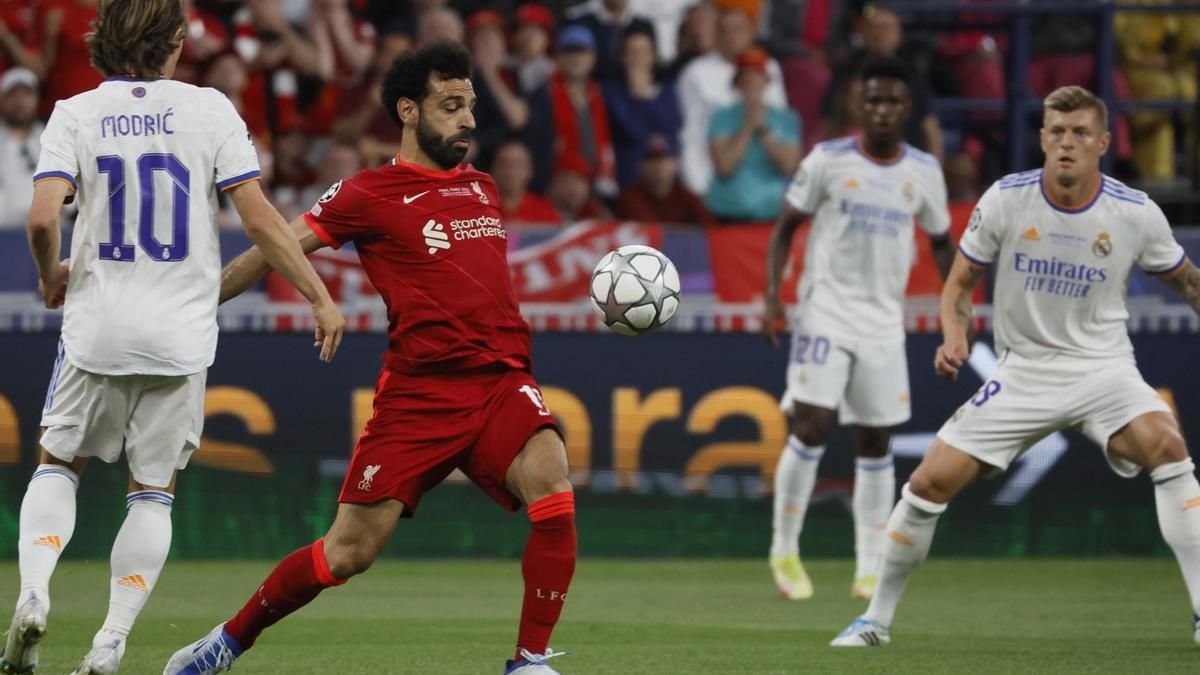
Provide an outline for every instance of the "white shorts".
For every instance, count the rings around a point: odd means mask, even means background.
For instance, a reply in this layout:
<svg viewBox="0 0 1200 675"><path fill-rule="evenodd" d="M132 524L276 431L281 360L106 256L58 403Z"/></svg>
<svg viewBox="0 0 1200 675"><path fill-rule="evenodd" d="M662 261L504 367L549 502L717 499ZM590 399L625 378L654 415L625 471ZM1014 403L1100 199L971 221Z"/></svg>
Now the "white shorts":
<svg viewBox="0 0 1200 675"><path fill-rule="evenodd" d="M150 487L167 487L175 471L183 469L198 446L203 426L206 371L186 376L101 375L77 369L64 355L61 346L45 402L41 424L45 428L40 443L52 456L69 462L78 457L96 457L108 463L116 462L124 449L134 481Z"/></svg>
<svg viewBox="0 0 1200 675"><path fill-rule="evenodd" d="M911 412L905 341L870 342L833 338L806 327L802 318L795 324L787 374L787 388L781 403L781 410L790 414L795 402L838 411L840 424L884 428L898 425L911 419Z"/></svg>
<svg viewBox="0 0 1200 675"><path fill-rule="evenodd" d="M1170 406L1144 381L1132 358L1115 360L1055 359L1032 362L1007 353L1001 360L996 374L942 426L937 435L942 441L1000 470L1004 470L1023 453L1047 435L1073 426L1100 447L1114 472L1125 477L1136 476L1142 468L1106 451L1112 435L1135 418L1151 412L1171 412Z"/></svg>

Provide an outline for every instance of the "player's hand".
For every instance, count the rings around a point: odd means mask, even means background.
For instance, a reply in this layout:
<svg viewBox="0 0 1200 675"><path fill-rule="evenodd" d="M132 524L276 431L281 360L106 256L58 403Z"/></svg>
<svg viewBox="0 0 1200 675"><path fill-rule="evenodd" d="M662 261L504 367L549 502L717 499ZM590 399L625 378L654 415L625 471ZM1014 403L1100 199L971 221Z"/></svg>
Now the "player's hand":
<svg viewBox="0 0 1200 675"><path fill-rule="evenodd" d="M317 324L314 336L315 341L314 346L320 348L320 359L324 362L331 362L343 338L346 322L336 305L331 301L318 303L313 305L313 311Z"/></svg>
<svg viewBox="0 0 1200 675"><path fill-rule="evenodd" d="M777 332L777 323L782 322L785 318L785 314L783 306L778 296L768 296L764 302L764 313L762 327L762 332L768 343L773 347L779 347L779 342Z"/></svg>
<svg viewBox="0 0 1200 675"><path fill-rule="evenodd" d="M938 376L951 381L955 380L959 371L966 362L969 355L969 349L967 340L965 335L947 336L943 344L938 348L935 358L935 369Z"/></svg>
<svg viewBox="0 0 1200 675"><path fill-rule="evenodd" d="M69 259L60 262L59 266L52 272L51 276L45 279L39 279L39 292L44 300L44 304L47 309L56 309L64 305L69 276Z"/></svg>

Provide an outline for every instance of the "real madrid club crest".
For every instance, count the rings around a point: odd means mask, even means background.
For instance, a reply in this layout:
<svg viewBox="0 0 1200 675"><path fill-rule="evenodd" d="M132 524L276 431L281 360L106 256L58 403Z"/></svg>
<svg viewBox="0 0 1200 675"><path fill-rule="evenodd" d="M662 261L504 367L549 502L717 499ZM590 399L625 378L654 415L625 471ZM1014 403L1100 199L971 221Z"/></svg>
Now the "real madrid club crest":
<svg viewBox="0 0 1200 675"><path fill-rule="evenodd" d="M902 193L906 201L912 201L914 195L913 186L911 181L906 181L902 189Z"/></svg>
<svg viewBox="0 0 1200 675"><path fill-rule="evenodd" d="M1112 253L1113 247L1109 233L1105 232L1101 232L1098 236L1092 247L1093 253L1098 257L1106 257Z"/></svg>

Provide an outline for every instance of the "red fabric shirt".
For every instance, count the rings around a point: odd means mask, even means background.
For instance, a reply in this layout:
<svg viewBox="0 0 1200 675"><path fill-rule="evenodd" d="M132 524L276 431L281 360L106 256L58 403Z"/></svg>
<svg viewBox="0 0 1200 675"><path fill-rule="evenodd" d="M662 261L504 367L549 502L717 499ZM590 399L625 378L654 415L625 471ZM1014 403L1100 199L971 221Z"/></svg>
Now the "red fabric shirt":
<svg viewBox="0 0 1200 675"><path fill-rule="evenodd" d="M519 312L507 262L506 233L501 219L499 194L491 177L468 165L449 171L434 171L400 161L375 169L367 169L332 186L305 217L309 225L323 242L335 248L353 240L367 275L386 303L389 320L389 350L384 359L390 369L409 374L466 370L499 362L523 369L530 368L530 329Z"/></svg>
<svg viewBox="0 0 1200 675"><path fill-rule="evenodd" d="M550 202L544 198L527 191L522 196L514 212L507 212L501 204L503 218L507 221L514 223L551 224L558 224L562 222L560 215Z"/></svg>
<svg viewBox="0 0 1200 675"><path fill-rule="evenodd" d="M45 26L48 16L55 11L61 11L63 16L61 25L58 30L58 49L54 64L48 76L48 81L43 89L43 112L48 113L55 102L98 87L105 78L90 64L90 52L83 38L84 34L91 31L90 23L96 18L97 6L82 6L74 0L44 0L39 12L38 25Z"/></svg>
<svg viewBox="0 0 1200 675"><path fill-rule="evenodd" d="M21 42L30 53L37 52L36 45L40 43L40 31L36 22L36 0L0 0L0 23ZM16 65L10 57L5 49L0 49L0 75L6 70Z"/></svg>
<svg viewBox="0 0 1200 675"><path fill-rule="evenodd" d="M688 224L713 225L717 222L700 199L683 186L678 180L665 199L658 199L640 182L626 187L621 193L615 205L616 215L624 219L672 224Z"/></svg>

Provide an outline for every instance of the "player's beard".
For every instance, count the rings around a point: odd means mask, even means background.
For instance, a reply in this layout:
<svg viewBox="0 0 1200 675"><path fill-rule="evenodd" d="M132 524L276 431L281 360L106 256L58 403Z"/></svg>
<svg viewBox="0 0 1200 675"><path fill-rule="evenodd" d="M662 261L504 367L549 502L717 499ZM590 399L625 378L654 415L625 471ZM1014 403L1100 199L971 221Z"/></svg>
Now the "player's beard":
<svg viewBox="0 0 1200 675"><path fill-rule="evenodd" d="M470 146L457 147L454 143L460 140L470 140L470 131L467 130L451 136L443 138L425 121L424 116L420 114L416 129L416 139L421 150L436 164L446 170L455 168L462 162Z"/></svg>

